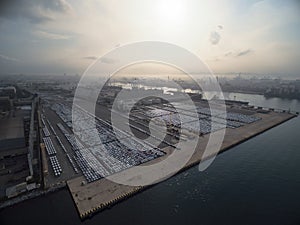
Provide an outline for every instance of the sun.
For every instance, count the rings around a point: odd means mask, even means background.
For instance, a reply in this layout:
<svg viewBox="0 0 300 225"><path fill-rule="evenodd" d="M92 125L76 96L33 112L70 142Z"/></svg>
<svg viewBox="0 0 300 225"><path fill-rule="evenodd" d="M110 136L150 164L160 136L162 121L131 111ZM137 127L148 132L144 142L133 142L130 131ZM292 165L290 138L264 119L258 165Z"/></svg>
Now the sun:
<svg viewBox="0 0 300 225"><path fill-rule="evenodd" d="M185 5L183 1L181 0L163 0L158 3L158 12L160 21L164 22L177 23L181 22L184 20L185 14Z"/></svg>

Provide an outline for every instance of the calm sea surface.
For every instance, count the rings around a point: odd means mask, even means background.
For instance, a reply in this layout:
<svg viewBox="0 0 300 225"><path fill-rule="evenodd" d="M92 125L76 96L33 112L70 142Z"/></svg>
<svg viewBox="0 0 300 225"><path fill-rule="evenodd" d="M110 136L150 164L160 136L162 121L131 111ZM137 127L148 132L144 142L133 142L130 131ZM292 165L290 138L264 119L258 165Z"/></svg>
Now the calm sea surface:
<svg viewBox="0 0 300 225"><path fill-rule="evenodd" d="M116 205L110 209L97 214L90 219L85 220L82 224L123 224L153 225L200 224L232 224L243 225L247 224L284 225L300 224L300 118L295 118L246 142L245 142L218 156L211 166L205 172L199 172L197 167L192 168L133 197L128 200ZM30 224L51 225L61 224L70 225L81 224L70 195L66 189L61 191L42 197L18 204L0 211L0 225L7 225ZM237 93L225 95L230 99L245 100L254 105L300 111L300 101L275 98L267 99L259 95L237 94Z"/></svg>

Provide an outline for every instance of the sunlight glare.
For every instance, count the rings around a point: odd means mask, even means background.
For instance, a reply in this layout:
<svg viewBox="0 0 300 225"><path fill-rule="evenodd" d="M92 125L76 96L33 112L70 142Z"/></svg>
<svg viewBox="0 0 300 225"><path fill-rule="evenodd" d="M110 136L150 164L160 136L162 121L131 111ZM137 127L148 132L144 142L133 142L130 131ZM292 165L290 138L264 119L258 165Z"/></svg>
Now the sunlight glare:
<svg viewBox="0 0 300 225"><path fill-rule="evenodd" d="M165 0L159 2L158 9L160 20L162 20L166 22L169 22L178 23L183 21L185 16L185 5L183 1L181 0Z"/></svg>

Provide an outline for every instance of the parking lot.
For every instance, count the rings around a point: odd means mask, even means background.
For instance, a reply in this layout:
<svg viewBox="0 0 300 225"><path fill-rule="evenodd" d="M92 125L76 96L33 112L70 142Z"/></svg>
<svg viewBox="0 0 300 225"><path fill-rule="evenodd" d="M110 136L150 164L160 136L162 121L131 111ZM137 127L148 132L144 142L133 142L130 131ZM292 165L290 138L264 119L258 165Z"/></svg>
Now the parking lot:
<svg viewBox="0 0 300 225"><path fill-rule="evenodd" d="M71 105L63 102L57 102L44 109L42 121L44 125L43 132L44 136L43 141L46 147L50 169L50 173L47 179L50 184L64 181L83 174L87 182L91 182L140 164L145 163L162 156L165 155L160 146L154 146L148 142L135 137L137 132L141 136L151 137L162 143L162 147L175 145L173 139L179 139L180 133L190 133L196 135L204 135L227 127L233 129L258 121L260 118L242 110L230 110L226 113L217 109L210 110L207 105L200 103L196 105L196 117L191 107L181 102L176 102L172 105L164 104L160 104L148 106L142 106L132 111L128 124L124 124L130 127L135 136L121 128L112 127L110 120L110 113L118 114L122 116L121 112L110 110L109 108L101 107L100 117L91 115L79 107L75 107L74 121L76 121L76 130L75 135L72 131L72 110ZM148 126L151 119L158 125L168 125L166 139L161 139L150 132ZM158 133L165 130L156 128ZM200 134L198 129L200 126ZM117 130L118 136L115 133Z"/></svg>

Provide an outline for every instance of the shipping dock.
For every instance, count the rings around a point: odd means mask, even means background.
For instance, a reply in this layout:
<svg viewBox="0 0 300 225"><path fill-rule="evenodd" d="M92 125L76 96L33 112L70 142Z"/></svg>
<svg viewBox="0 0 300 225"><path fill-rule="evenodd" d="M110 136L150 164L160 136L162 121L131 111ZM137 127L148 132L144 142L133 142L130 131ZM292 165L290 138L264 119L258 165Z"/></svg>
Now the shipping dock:
<svg viewBox="0 0 300 225"><path fill-rule="evenodd" d="M67 184L81 219L91 216L94 213L110 207L118 202L124 200L149 187L150 186L128 186L115 183L105 178L86 183L86 179L83 175L67 181ZM207 158L216 154L216 150L219 153L223 152L238 144L243 142L284 122L296 116L297 115L282 111L280 112L273 109L262 110L261 108L256 108L250 107L246 109L239 106L238 108L230 106L234 109L232 115L237 115L237 110L240 115L249 115L253 118L259 118L248 123L244 123L242 127L235 123L231 125L237 125L236 127L226 127L226 132L222 146L220 150L216 149L207 149L212 154L205 156ZM206 147L209 137L209 133L204 133L199 140L197 148L190 160L181 171L198 164L202 160L203 152ZM174 151L174 147L168 146L161 149L166 154L144 164L150 163L152 164L160 160L162 160ZM134 176L127 179L134 179L138 180L142 174L135 174ZM124 171L118 172L121 177L122 173L132 169L133 168L129 168ZM221 130L211 131L214 132L221 132Z"/></svg>

